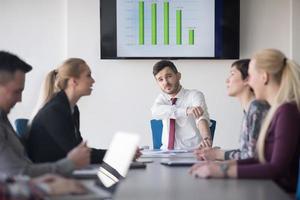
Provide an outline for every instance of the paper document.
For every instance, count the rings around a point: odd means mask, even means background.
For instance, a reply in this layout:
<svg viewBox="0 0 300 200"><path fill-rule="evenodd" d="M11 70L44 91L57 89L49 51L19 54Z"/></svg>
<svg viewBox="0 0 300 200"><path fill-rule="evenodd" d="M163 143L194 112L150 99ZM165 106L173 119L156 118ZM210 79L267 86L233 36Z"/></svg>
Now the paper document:
<svg viewBox="0 0 300 200"><path fill-rule="evenodd" d="M199 161L195 158L193 159L184 159L168 160L162 160L160 163L164 165L173 166L191 166L197 163L200 163L204 161Z"/></svg>
<svg viewBox="0 0 300 200"><path fill-rule="evenodd" d="M165 157L180 156L187 157L185 156L191 157L193 150L185 149L177 149L173 150L145 150L141 151L142 155L141 157Z"/></svg>

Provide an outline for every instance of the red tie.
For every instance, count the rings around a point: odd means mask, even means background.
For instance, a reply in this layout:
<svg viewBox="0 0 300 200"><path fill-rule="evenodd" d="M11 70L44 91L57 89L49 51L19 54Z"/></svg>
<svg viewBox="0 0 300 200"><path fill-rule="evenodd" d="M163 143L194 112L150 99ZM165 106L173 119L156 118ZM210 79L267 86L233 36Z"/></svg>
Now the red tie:
<svg viewBox="0 0 300 200"><path fill-rule="evenodd" d="M169 134L168 149L170 150L174 149L175 133L175 119L170 119L170 125ZM171 98L172 104L173 106L176 102L177 98Z"/></svg>

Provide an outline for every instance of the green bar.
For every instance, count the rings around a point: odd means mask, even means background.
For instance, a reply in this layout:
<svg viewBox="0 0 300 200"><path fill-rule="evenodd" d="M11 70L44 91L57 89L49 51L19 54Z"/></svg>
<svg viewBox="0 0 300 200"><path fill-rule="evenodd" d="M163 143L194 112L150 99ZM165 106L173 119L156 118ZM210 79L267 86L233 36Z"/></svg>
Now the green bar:
<svg viewBox="0 0 300 200"><path fill-rule="evenodd" d="M194 45L194 31L195 30L191 29L189 31L189 45Z"/></svg>
<svg viewBox="0 0 300 200"><path fill-rule="evenodd" d="M167 45L169 44L169 3L170 2L166 1L164 3L164 44Z"/></svg>
<svg viewBox="0 0 300 200"><path fill-rule="evenodd" d="M180 10L176 10L176 43L177 45L181 45L182 43L182 11Z"/></svg>
<svg viewBox="0 0 300 200"><path fill-rule="evenodd" d="M152 30L152 45L156 45L157 43L157 5L156 3L152 3L151 10L152 28L151 26Z"/></svg>
<svg viewBox="0 0 300 200"><path fill-rule="evenodd" d="M144 1L139 1L139 45L144 45Z"/></svg>

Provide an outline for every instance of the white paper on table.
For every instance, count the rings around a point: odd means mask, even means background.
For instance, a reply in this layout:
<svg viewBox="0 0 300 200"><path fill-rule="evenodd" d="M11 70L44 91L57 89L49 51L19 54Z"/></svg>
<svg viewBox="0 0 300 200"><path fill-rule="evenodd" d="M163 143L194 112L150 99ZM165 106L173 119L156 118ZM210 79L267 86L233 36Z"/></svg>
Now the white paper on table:
<svg viewBox="0 0 300 200"><path fill-rule="evenodd" d="M192 152L191 150L185 149L181 149L167 150L163 150L157 149L159 150L145 150L141 151L142 155L150 155L165 154L174 154L185 153Z"/></svg>

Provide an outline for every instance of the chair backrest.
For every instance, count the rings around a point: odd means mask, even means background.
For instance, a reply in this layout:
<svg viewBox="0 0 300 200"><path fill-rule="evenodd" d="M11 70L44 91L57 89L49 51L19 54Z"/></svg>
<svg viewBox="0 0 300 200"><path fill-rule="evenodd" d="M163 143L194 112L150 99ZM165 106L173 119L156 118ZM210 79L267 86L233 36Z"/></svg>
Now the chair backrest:
<svg viewBox="0 0 300 200"><path fill-rule="evenodd" d="M151 123L152 137L153 145L153 149L160 149L160 148L162 144L162 131L163 127L162 120L157 120L153 119L149 122Z"/></svg>
<svg viewBox="0 0 300 200"><path fill-rule="evenodd" d="M28 125L29 119L23 118L18 118L20 119L16 119L14 123L15 123L16 132L19 138L24 139L25 139L26 136L28 131Z"/></svg>
<svg viewBox="0 0 300 200"><path fill-rule="evenodd" d="M211 119L210 120L211 124L210 129L212 140L214 139L214 135L216 126L216 121Z"/></svg>
<svg viewBox="0 0 300 200"><path fill-rule="evenodd" d="M162 144L162 133L163 125L162 120L157 120L153 119L150 121L152 133L153 145L153 149L160 149L160 148ZM211 123L210 130L212 138L212 140L214 139L214 135L216 126L216 121L211 119L210 121Z"/></svg>
<svg viewBox="0 0 300 200"><path fill-rule="evenodd" d="M296 195L296 199L299 200L300 200L300 160L299 158L299 162L298 177L298 181Z"/></svg>

